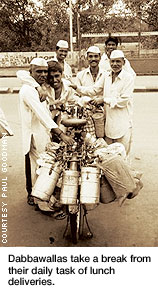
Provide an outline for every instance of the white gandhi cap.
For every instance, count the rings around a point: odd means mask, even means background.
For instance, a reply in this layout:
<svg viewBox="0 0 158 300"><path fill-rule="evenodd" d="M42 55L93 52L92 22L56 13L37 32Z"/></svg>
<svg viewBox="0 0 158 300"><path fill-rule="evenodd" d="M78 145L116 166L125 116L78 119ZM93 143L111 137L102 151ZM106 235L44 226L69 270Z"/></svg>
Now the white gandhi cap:
<svg viewBox="0 0 158 300"><path fill-rule="evenodd" d="M91 52L92 53L100 54L100 49L96 46L90 46L87 51L87 53Z"/></svg>
<svg viewBox="0 0 158 300"><path fill-rule="evenodd" d="M48 67L47 61L43 58L36 58L32 59L32 61L30 63L30 65L34 65L44 67Z"/></svg>
<svg viewBox="0 0 158 300"><path fill-rule="evenodd" d="M57 46L61 48L64 48L68 49L69 45L68 47L68 42L64 40L59 40L56 45Z"/></svg>
<svg viewBox="0 0 158 300"><path fill-rule="evenodd" d="M110 59L120 58L124 58L125 57L123 51L119 50L114 50L111 52Z"/></svg>

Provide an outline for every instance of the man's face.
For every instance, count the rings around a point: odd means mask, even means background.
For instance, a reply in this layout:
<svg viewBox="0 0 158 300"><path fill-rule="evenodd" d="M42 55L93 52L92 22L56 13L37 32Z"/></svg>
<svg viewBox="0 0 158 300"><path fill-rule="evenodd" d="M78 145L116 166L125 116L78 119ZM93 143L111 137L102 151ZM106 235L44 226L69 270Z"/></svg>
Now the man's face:
<svg viewBox="0 0 158 300"><path fill-rule="evenodd" d="M110 59L110 63L112 71L115 73L119 73L121 71L124 64L124 59L122 58L117 58L113 59Z"/></svg>
<svg viewBox="0 0 158 300"><path fill-rule="evenodd" d="M99 65L100 59L100 54L95 53L91 52L90 52L88 53L87 54L87 59L90 66L91 67L95 67Z"/></svg>
<svg viewBox="0 0 158 300"><path fill-rule="evenodd" d="M58 71L51 71L49 75L49 82L51 86L55 89L56 89L60 88L62 84L62 79L61 81L62 77L62 74Z"/></svg>
<svg viewBox="0 0 158 300"><path fill-rule="evenodd" d="M30 72L31 76L35 79L38 84L41 85L46 82L48 73L48 67L47 67L32 65Z"/></svg>
<svg viewBox="0 0 158 300"><path fill-rule="evenodd" d="M66 58L68 51L68 49L66 48L58 48L60 49L56 50L57 59L60 61L64 61L65 57Z"/></svg>
<svg viewBox="0 0 158 300"><path fill-rule="evenodd" d="M105 47L105 50L109 58L110 56L110 55L112 51L117 49L117 46L115 42L111 41L109 41Z"/></svg>

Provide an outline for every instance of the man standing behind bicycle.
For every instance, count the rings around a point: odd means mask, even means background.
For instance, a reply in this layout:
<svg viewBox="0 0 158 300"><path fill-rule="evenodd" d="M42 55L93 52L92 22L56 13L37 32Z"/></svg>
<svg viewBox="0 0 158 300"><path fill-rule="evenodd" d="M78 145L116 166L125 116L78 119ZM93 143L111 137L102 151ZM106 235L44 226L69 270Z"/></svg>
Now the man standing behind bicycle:
<svg viewBox="0 0 158 300"><path fill-rule="evenodd" d="M76 82L77 85L84 86L94 86L95 83L99 81L100 77L104 74L104 72L99 66L100 61L101 57L100 49L99 48L95 46L92 46L88 48L87 53L87 58L89 66L89 67L77 73L75 82ZM84 104L85 103L88 102L89 98L82 96L82 100ZM103 95L101 94L96 96L98 96L98 97Z"/></svg>
<svg viewBox="0 0 158 300"><path fill-rule="evenodd" d="M100 50L99 48L95 46L92 46L88 48L87 53L87 59L89 66L89 67L77 73L76 78L76 84L83 86L93 86L95 82L97 82L103 73L104 73L99 66L100 61L101 57Z"/></svg>
<svg viewBox="0 0 158 300"><path fill-rule="evenodd" d="M82 86L89 86L93 87L96 82L98 82L101 77L105 72L99 67L99 64L101 57L100 49L99 48L95 46L90 46L92 47L89 47L86 54L87 54L87 58L89 65L89 67L77 73L75 82L76 82L77 85ZM87 126L86 124L87 129L87 133L88 131L92 136L96 136L94 124L92 117L87 120ZM93 97L82 96L80 99L80 104L83 105L88 105L88 103L92 98ZM97 99L103 98L102 97L102 93L98 95L97 94Z"/></svg>
<svg viewBox="0 0 158 300"><path fill-rule="evenodd" d="M100 68L105 71L110 71L111 69L110 60L110 56L113 50L117 50L118 44L118 38L116 37L112 37L110 36L105 42L105 51L101 57L101 59L99 65ZM126 59L128 58L124 58L124 62L123 69L128 72L133 76L135 77L136 75L133 69L130 64L130 62Z"/></svg>
<svg viewBox="0 0 158 300"><path fill-rule="evenodd" d="M68 81L72 76L72 70L70 66L66 61L67 60L65 60L68 54L68 50L69 46L67 41L63 40L59 40L56 45L56 51L55 60L57 60L61 66L62 68L62 74L63 78L67 79Z"/></svg>

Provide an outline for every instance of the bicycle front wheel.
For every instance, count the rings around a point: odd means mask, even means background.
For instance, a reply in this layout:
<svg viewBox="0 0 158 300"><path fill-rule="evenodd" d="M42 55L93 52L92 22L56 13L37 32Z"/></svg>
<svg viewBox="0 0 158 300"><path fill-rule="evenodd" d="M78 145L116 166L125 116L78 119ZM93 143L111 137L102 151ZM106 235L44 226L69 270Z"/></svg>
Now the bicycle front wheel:
<svg viewBox="0 0 158 300"><path fill-rule="evenodd" d="M73 244L77 244L78 241L80 237L82 228L83 216L83 210L82 205L79 204L78 211L79 212L73 213L75 214L71 213L69 214L70 218L70 226L72 242Z"/></svg>

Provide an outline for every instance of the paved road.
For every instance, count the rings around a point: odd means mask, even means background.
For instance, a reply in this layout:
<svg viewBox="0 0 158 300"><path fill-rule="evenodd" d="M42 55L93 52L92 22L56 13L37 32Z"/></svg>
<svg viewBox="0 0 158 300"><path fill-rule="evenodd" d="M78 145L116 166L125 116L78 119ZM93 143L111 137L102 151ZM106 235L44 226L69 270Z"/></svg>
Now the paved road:
<svg viewBox="0 0 158 300"><path fill-rule="evenodd" d="M136 79L135 84L135 88L139 88L137 87L144 88L157 88L158 90L158 76L154 75L152 76L137 76ZM22 85L20 80L18 78L14 77L6 78L0 77L0 87L4 87L15 88L20 87Z"/></svg>
<svg viewBox="0 0 158 300"><path fill-rule="evenodd" d="M158 179L158 171L157 167L158 163L158 138L158 123L157 119L158 101L158 93L134 93L134 130L132 158L132 165L143 172L143 180L144 186L139 195L132 200L127 200L122 208L118 207L117 203L113 203L106 205L101 204L98 208L88 214L88 217L94 236L91 240L80 241L77 246L82 247L90 246L95 247L119 247L158 246L158 214L157 195L158 189L157 185ZM0 105L4 111L11 126L15 134L14 137L8 137L8 170L7 174L8 180L8 195L7 199L8 209L8 242L7 246L13 247L18 246L41 246L46 247L73 246L70 242L62 238L62 235L66 224L66 220L58 221L51 217L42 214L26 204L26 198L24 172L24 162L22 153L21 138L21 132L18 103L18 94L5 94L0 96ZM50 245L49 239L50 235L54 237L54 243Z"/></svg>

